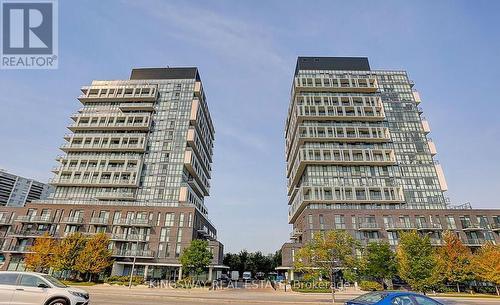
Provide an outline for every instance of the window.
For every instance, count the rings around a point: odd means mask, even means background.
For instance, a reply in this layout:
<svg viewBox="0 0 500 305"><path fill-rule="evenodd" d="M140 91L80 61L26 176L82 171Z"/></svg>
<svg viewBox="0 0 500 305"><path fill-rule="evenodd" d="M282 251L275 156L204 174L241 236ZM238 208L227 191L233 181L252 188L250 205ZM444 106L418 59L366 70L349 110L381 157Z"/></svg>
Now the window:
<svg viewBox="0 0 500 305"><path fill-rule="evenodd" d="M166 213L165 216L165 226L174 226L174 220L175 214L173 213Z"/></svg>
<svg viewBox="0 0 500 305"><path fill-rule="evenodd" d="M421 296L415 296L415 299L418 305L439 305L441 304L431 299Z"/></svg>
<svg viewBox="0 0 500 305"><path fill-rule="evenodd" d="M345 220L344 215L334 215L335 230L336 229L345 229Z"/></svg>
<svg viewBox="0 0 500 305"><path fill-rule="evenodd" d="M410 297L411 296L400 296L393 298L391 304L394 305L415 305L415 304Z"/></svg>
<svg viewBox="0 0 500 305"><path fill-rule="evenodd" d="M6 273L0 273L0 284L3 285L16 285L18 274Z"/></svg>
<svg viewBox="0 0 500 305"><path fill-rule="evenodd" d="M21 276L20 285L22 286L33 287L37 287L41 284L48 285L45 281L41 279L36 276L30 275L23 275Z"/></svg>
<svg viewBox="0 0 500 305"><path fill-rule="evenodd" d="M448 229L456 229L456 227L455 218L452 216L446 216L446 218Z"/></svg>

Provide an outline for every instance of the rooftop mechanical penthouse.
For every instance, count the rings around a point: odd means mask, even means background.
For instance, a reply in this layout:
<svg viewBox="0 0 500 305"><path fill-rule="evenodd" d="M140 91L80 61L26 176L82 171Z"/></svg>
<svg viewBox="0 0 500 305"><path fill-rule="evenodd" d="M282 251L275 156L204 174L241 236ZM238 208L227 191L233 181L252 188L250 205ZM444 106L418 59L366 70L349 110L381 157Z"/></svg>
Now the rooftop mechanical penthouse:
<svg viewBox="0 0 500 305"><path fill-rule="evenodd" d="M201 80L197 68L149 68L145 69L133 69L129 80L93 81L91 85L82 87L78 99L83 106L71 116L70 132L64 136L65 142L60 149L65 153L57 158L58 164L53 170L55 177L49 182L56 188L53 195L49 200L36 201L22 209L1 208L0 213L2 255L6 256L2 269L13 270L23 269L23 255L36 237L46 232L59 238L76 231L91 235L97 232L105 232L109 235L115 260L112 275L129 275L132 257L137 257L138 273L148 278L163 279L177 279L183 276L178 257L194 238L208 239L214 258L208 276L214 271L221 268L223 247L218 241L215 227L209 220L204 198L209 195L215 130L211 118Z"/></svg>
<svg viewBox="0 0 500 305"><path fill-rule="evenodd" d="M290 270L293 279L293 253L316 232L335 229L348 230L363 244L373 241L387 240L395 247L398 242L398 235L401 230L417 230L423 234L431 234L435 245L441 244L442 231L448 229L456 231L468 246L479 246L487 240L499 242L500 210L453 209L445 195L447 185L441 165L435 158L437 153L435 145L429 136L430 130L429 124L423 115L420 96L405 71L371 70L368 58L346 57L298 57L292 85L289 108L285 126L288 206L289 223L293 225L291 236L292 242L283 246L283 269Z"/></svg>

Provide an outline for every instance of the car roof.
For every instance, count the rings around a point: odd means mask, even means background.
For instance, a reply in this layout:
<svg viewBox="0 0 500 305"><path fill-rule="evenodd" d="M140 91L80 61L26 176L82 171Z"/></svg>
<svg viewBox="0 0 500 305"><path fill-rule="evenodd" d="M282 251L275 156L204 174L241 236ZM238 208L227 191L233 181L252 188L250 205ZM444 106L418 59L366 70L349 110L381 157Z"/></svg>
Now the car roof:
<svg viewBox="0 0 500 305"><path fill-rule="evenodd" d="M36 272L19 271L0 271L0 275L2 273L21 274L22 274L39 275L47 275L47 274Z"/></svg>
<svg viewBox="0 0 500 305"><path fill-rule="evenodd" d="M404 295L421 295L421 294L413 292L407 291L388 291L386 292L387 296L394 297Z"/></svg>

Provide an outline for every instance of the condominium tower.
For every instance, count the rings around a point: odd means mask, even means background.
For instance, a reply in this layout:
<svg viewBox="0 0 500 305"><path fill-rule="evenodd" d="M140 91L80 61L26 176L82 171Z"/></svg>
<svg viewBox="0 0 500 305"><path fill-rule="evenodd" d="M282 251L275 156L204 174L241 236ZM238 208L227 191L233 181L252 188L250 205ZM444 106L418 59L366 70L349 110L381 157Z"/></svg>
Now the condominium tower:
<svg viewBox="0 0 500 305"><path fill-rule="evenodd" d="M293 225L292 242L283 245L283 269L293 270L293 252L310 239L314 233L334 229L348 229L356 239L365 244L371 241L387 240L394 246L398 244L399 231L414 229L431 236L434 244L441 244L441 233L443 229L455 229L468 245L479 246L486 240L499 241L500 211L452 209L445 195L447 185L441 165L435 160L436 148L429 136L430 130L428 121L424 118L419 94L413 89L414 85L405 71L371 70L368 58L338 57L299 57L296 66L285 129L289 216L289 223Z"/></svg>
<svg viewBox="0 0 500 305"><path fill-rule="evenodd" d="M21 207L34 200L41 199L46 199L53 191L53 187L47 184L29 178L25 178L8 172L4 170L0 169L0 206L4 206Z"/></svg>
<svg viewBox="0 0 500 305"><path fill-rule="evenodd" d="M184 248L188 246L192 239L207 239L215 258L209 272L221 268L222 246L217 240L216 229L209 220L204 198L209 195L214 136L214 128L200 77L197 68L150 68L146 69L133 69L129 80L95 81L89 86L82 87L82 93L78 98L83 107L71 115L72 123L68 128L71 132L64 136L65 142L60 149L65 153L57 158L59 165L53 169L55 176L50 182L56 190L50 199L29 204L23 211L0 210L5 223L4 228L3 252L7 254L5 270L23 269L23 254L36 236L47 232L58 238L77 231L90 235L99 232L108 232L115 260L112 273L119 275L129 274L133 257L137 260L138 273L148 278L169 279L182 277L178 259Z"/></svg>

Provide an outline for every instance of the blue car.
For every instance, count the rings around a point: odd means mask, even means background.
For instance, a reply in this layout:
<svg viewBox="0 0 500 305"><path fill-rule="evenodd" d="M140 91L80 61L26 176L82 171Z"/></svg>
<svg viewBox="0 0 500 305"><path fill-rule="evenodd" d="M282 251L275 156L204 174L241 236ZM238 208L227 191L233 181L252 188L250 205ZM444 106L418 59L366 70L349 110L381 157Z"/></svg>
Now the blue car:
<svg viewBox="0 0 500 305"><path fill-rule="evenodd" d="M347 305L443 305L443 304L426 296L420 294L409 292L371 292L358 297L345 303Z"/></svg>

